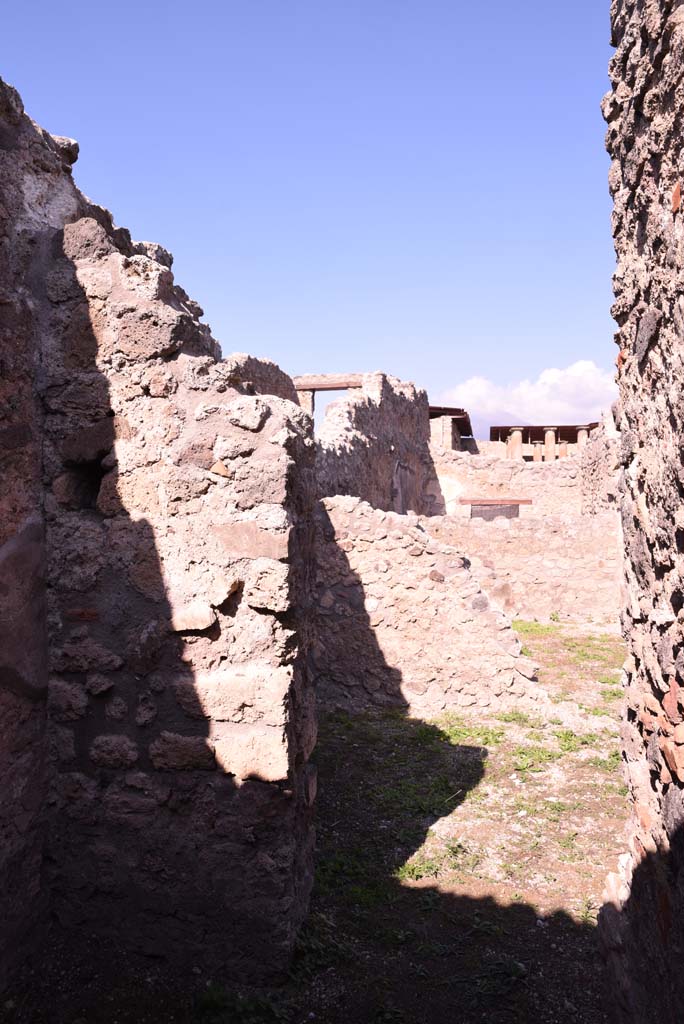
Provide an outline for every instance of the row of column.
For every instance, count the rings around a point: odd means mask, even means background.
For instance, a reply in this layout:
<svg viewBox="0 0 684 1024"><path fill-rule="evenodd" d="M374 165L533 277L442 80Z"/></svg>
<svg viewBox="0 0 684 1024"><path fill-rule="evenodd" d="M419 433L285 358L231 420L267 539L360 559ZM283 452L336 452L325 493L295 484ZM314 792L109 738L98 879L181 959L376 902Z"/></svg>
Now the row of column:
<svg viewBox="0 0 684 1024"><path fill-rule="evenodd" d="M544 441L533 442L533 461L537 462L546 461L555 461L557 457L562 459L568 457L568 442L562 440L558 445L557 453L557 427L544 427ZM521 427L510 428L507 443L507 458L523 460L523 435L525 428ZM577 432L577 444L580 449L586 445L589 433L589 427L578 427Z"/></svg>

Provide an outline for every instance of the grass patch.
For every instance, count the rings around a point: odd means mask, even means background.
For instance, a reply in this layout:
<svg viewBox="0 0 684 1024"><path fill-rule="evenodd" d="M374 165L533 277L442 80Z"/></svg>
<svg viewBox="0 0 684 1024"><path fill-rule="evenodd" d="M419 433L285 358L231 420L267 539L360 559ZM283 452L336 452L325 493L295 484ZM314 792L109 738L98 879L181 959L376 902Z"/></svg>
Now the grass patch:
<svg viewBox="0 0 684 1024"><path fill-rule="evenodd" d="M612 702L621 700L624 696L624 690L620 687L611 686L611 687L602 688L601 692L601 696L603 700ZM604 680L598 680L601 682Z"/></svg>
<svg viewBox="0 0 684 1024"><path fill-rule="evenodd" d="M454 714L447 714L432 722L428 728L437 729L441 739L452 745L476 744L485 747L500 744L505 736L505 730L492 726L484 726L466 722Z"/></svg>
<svg viewBox="0 0 684 1024"><path fill-rule="evenodd" d="M515 771L525 774L528 772L538 772L542 771L545 765L558 759L559 753L541 746L518 746L513 752L513 764Z"/></svg>
<svg viewBox="0 0 684 1024"><path fill-rule="evenodd" d="M533 728L540 728L543 723L538 718L534 718L524 712L518 711L511 711L501 713L495 716L498 721L505 723L516 724L522 726L527 726Z"/></svg>
<svg viewBox="0 0 684 1024"><path fill-rule="evenodd" d="M609 753L607 757L592 757L588 762L591 766L607 772L613 772L618 768L622 760L620 750L614 750Z"/></svg>
<svg viewBox="0 0 684 1024"><path fill-rule="evenodd" d="M558 633L559 627L556 625L549 625L536 622L516 619L512 624L514 629L522 636L537 637L549 636Z"/></svg>
<svg viewBox="0 0 684 1024"><path fill-rule="evenodd" d="M544 801L545 810L542 811L549 820L557 822L561 820L565 815L579 809L581 805L577 800L572 803L568 803L560 800Z"/></svg>
<svg viewBox="0 0 684 1024"><path fill-rule="evenodd" d="M308 917L296 943L290 975L294 980L307 979L342 962L351 960L354 956L354 950L350 943L340 936L340 932L331 918L322 913L313 913Z"/></svg>
<svg viewBox="0 0 684 1024"><path fill-rule="evenodd" d="M437 877L443 865L443 859L440 857L419 852L403 865L396 869L392 876L402 883L408 881L417 881L427 877Z"/></svg>
<svg viewBox="0 0 684 1024"><path fill-rule="evenodd" d="M482 855L468 844L459 839L452 839L445 844L446 854L446 860L450 868L457 871L471 873L478 867L482 860Z"/></svg>
<svg viewBox="0 0 684 1024"><path fill-rule="evenodd" d="M399 816L411 818L424 815L442 816L448 813L464 794L464 785L459 786L444 774L431 778L425 777L416 782L411 779L400 779L392 784L379 787L371 792L371 799L381 815L386 818L395 818Z"/></svg>
<svg viewBox="0 0 684 1024"><path fill-rule="evenodd" d="M569 638L564 639L563 646L574 663L581 666L591 662L597 662L602 664L604 669L611 669L618 671L624 659L623 649L617 645L616 641L611 636L600 636L598 637L586 637L581 639ZM614 678L609 681L614 683Z"/></svg>
<svg viewBox="0 0 684 1024"><path fill-rule="evenodd" d="M562 691L558 693L550 695L551 702L555 704L570 702L574 699L572 694L566 691Z"/></svg>
<svg viewBox="0 0 684 1024"><path fill-rule="evenodd" d="M571 730L568 729L564 730L556 730L554 734L559 744L562 753L572 753L576 752L584 746L592 746L597 742L598 738L595 734L578 734Z"/></svg>

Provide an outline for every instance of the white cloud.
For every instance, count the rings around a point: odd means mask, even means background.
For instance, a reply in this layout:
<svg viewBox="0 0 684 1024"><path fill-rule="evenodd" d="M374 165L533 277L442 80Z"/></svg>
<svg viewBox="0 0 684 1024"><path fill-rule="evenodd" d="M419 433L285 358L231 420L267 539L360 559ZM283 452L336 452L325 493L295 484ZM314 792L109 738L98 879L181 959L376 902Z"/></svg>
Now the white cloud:
<svg viewBox="0 0 684 1024"><path fill-rule="evenodd" d="M471 415L475 436L488 437L488 426L517 423L541 425L578 424L599 420L601 412L607 412L618 394L612 371L603 370L590 360L581 360L563 369L551 368L543 370L535 380L526 379L515 383L500 385L484 377L473 377L440 395L440 404L464 407Z"/></svg>

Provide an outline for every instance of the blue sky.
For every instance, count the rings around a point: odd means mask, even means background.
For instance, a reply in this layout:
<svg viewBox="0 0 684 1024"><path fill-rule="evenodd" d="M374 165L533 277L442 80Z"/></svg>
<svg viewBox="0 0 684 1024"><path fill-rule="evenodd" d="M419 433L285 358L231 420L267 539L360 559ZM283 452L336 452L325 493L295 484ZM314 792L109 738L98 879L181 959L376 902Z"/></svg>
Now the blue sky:
<svg viewBox="0 0 684 1024"><path fill-rule="evenodd" d="M543 0L490 0L488 4L449 0L218 0L119 0L114 4L39 1L3 11L1 75L21 90L28 112L51 132L75 136L82 146L75 179L87 195L109 207L135 238L157 240L174 252L176 278L202 305L224 352L247 351L274 359L290 372L385 369L427 387L432 397L471 394L465 383L478 376L491 386L490 403L509 404L524 378L534 387L544 369L591 362L605 385L614 359L610 280L614 262L600 100L608 85L609 1L579 0L562 5Z"/></svg>

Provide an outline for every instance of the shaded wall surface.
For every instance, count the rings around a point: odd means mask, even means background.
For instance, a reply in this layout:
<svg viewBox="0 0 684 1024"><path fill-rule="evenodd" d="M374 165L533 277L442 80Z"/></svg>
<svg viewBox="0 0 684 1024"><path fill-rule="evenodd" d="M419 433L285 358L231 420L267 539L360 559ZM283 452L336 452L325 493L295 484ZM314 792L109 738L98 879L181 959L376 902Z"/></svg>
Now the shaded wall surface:
<svg viewBox="0 0 684 1024"><path fill-rule="evenodd" d="M30 273L34 234L24 207L22 181L13 171L23 120L19 99L0 84L0 466L3 486L0 491L0 775L0 925L4 955L0 959L0 984L16 957L22 954L25 934L43 910L41 875L43 836L40 815L45 799L45 715L47 672L44 522L42 511L41 406L34 389L40 369L40 333L34 317ZM59 175L63 164L57 146L46 155Z"/></svg>
<svg viewBox="0 0 684 1024"><path fill-rule="evenodd" d="M426 393L412 384L382 373L364 373L362 389L350 391L346 397L329 404L317 441L317 470L318 492L321 497L348 495L357 497L377 508L401 513L426 511L425 494L433 473L429 446L430 432L429 409Z"/></svg>
<svg viewBox="0 0 684 1024"><path fill-rule="evenodd" d="M684 235L682 133L684 109L684 6L669 0L614 0L611 9L614 52L610 72L613 88L604 101L611 164L610 187L614 202L613 227L618 258L613 313L618 325L622 488L622 511L628 590L623 625L631 647L626 669L628 708L622 742L633 805L630 846L608 888L609 905L603 913L603 934L614 977L617 1019L632 1022L681 1022L684 995L682 922L684 918L684 683L684 468L681 445L684 428Z"/></svg>
<svg viewBox="0 0 684 1024"><path fill-rule="evenodd" d="M306 628L302 615L311 568L314 449L309 418L287 396L285 374L241 356L224 365L199 309L173 281L170 255L151 243L137 243L75 189L69 171L78 147L47 135L24 115L18 94L0 82L0 332L2 364L0 438L3 467L0 704L3 738L0 963L7 969L21 937L49 914L70 941L115 938L120 947L188 965L196 955L209 970L254 974L284 965L305 910L311 878L313 780L306 765L315 737L313 694L305 667ZM257 396L260 387L286 397Z"/></svg>

